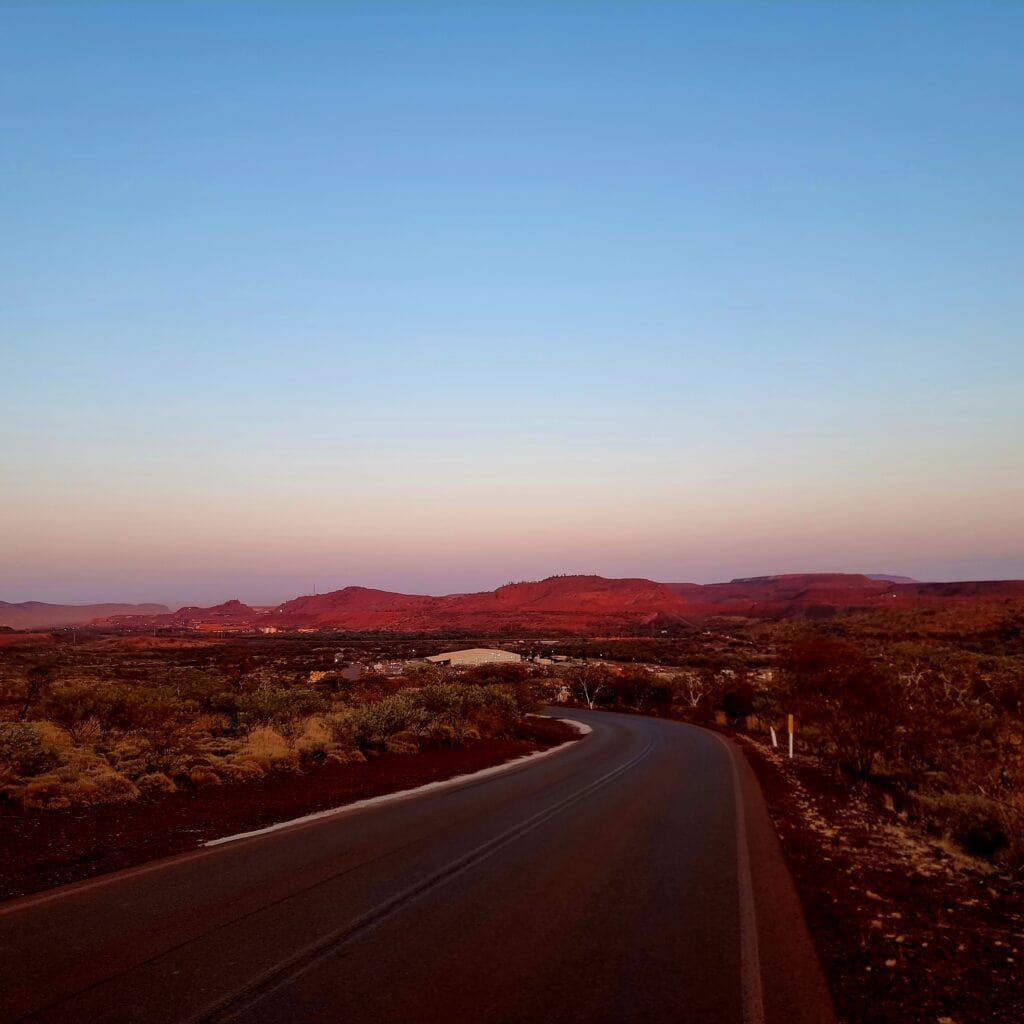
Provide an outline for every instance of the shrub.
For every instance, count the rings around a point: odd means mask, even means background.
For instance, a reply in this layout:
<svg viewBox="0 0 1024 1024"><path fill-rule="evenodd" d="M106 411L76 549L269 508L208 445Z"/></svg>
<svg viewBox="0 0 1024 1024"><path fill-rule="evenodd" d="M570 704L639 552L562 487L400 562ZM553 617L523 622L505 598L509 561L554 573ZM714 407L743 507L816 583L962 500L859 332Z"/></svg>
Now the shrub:
<svg viewBox="0 0 1024 1024"><path fill-rule="evenodd" d="M263 766L253 757L245 755L236 755L223 763L220 770L225 777L233 781L245 781L264 777L266 773Z"/></svg>
<svg viewBox="0 0 1024 1024"><path fill-rule="evenodd" d="M199 787L211 785L219 785L222 781L220 776L213 766L206 764L198 764L191 768L189 772L189 778L193 786Z"/></svg>
<svg viewBox="0 0 1024 1024"><path fill-rule="evenodd" d="M53 810L77 806L135 800L140 794L138 787L126 777L109 770L100 769L92 772L69 777L67 773L51 773L32 780L21 791L20 796L24 807Z"/></svg>
<svg viewBox="0 0 1024 1024"><path fill-rule="evenodd" d="M55 775L45 775L36 779L21 789L18 795L23 806L32 808L57 810L69 808L72 804L70 796L70 783L64 782Z"/></svg>
<svg viewBox="0 0 1024 1024"><path fill-rule="evenodd" d="M72 681L64 684L50 692L43 702L42 711L45 717L66 729L76 743L94 741L106 730L116 726L124 726L126 719L125 711L128 701L127 693L122 687L114 687L95 681Z"/></svg>
<svg viewBox="0 0 1024 1024"><path fill-rule="evenodd" d="M275 729L269 726L258 726L250 731L246 737L239 752L241 758L253 761L264 770L281 769L296 769L299 765L298 756L290 747L285 737Z"/></svg>
<svg viewBox="0 0 1024 1024"><path fill-rule="evenodd" d="M337 746L329 750L327 757L327 761L342 764L365 762L367 757L356 747L348 748Z"/></svg>
<svg viewBox="0 0 1024 1024"><path fill-rule="evenodd" d="M324 763L333 745L331 734L321 718L311 716L302 722L295 743L295 750L303 767Z"/></svg>
<svg viewBox="0 0 1024 1024"><path fill-rule="evenodd" d="M410 730L420 731L426 725L426 717L421 708L416 707L412 694L406 691L384 699L378 702L353 709L348 717L347 730L356 746L362 750L382 750L389 737Z"/></svg>
<svg viewBox="0 0 1024 1024"><path fill-rule="evenodd" d="M36 775L49 770L59 764L59 757L51 744L47 743L44 730L36 723L14 722L0 724L0 787L18 778Z"/></svg>
<svg viewBox="0 0 1024 1024"><path fill-rule="evenodd" d="M646 669L633 667L626 670L621 679L614 685L617 700L641 711L656 708L664 708L672 702L672 688L668 682Z"/></svg>
<svg viewBox="0 0 1024 1024"><path fill-rule="evenodd" d="M741 680L733 683L725 690L720 700L720 707L730 724L737 724L742 720L753 713L757 701L758 693L755 687L748 682Z"/></svg>
<svg viewBox="0 0 1024 1024"><path fill-rule="evenodd" d="M516 684L522 683L528 678L530 670L527 665L520 663L493 663L466 668L461 677L461 681L467 684L481 686Z"/></svg>
<svg viewBox="0 0 1024 1024"><path fill-rule="evenodd" d="M992 859L1006 847L1010 838L1004 822L1000 806L996 801L980 796L954 793L934 796L919 796L917 800L918 812L927 828L934 833L947 836L972 855Z"/></svg>
<svg viewBox="0 0 1024 1024"><path fill-rule="evenodd" d="M239 718L243 723L273 725L281 732L291 732L306 717L324 710L326 703L324 695L314 689L303 687L277 687L264 684L256 692L242 696L238 702Z"/></svg>
<svg viewBox="0 0 1024 1024"><path fill-rule="evenodd" d="M0 789L4 797L38 808L68 807L129 799L191 787L262 777L267 772L365 760L365 754L386 751L408 753L433 745L461 745L487 736L513 736L523 713L538 706L536 687L523 669L488 668L477 676L493 685L461 680L403 690L401 681L381 680L370 702L365 694L329 694L325 686L288 685L271 665L231 677L178 665L160 668L126 662L109 667L110 678L79 677L47 681L33 698L49 719L0 723ZM429 673L424 678L452 678L450 674ZM20 707L21 675L15 701Z"/></svg>
<svg viewBox="0 0 1024 1024"><path fill-rule="evenodd" d="M417 735L411 731L403 731L387 738L384 745L386 752L397 754L418 753L420 748Z"/></svg>
<svg viewBox="0 0 1024 1024"><path fill-rule="evenodd" d="M467 712L467 717L474 728L484 737L499 737L506 738L514 735L516 727L524 711L513 692L509 692L505 687L494 686L482 688Z"/></svg>
<svg viewBox="0 0 1024 1024"><path fill-rule="evenodd" d="M141 792L147 794L158 794L175 792L177 788L174 782L165 774L161 772L155 772L142 775L135 781Z"/></svg>
<svg viewBox="0 0 1024 1024"><path fill-rule="evenodd" d="M388 739L403 734L402 744L407 745L414 741L419 745L460 745L483 736L511 736L520 717L515 696L499 686L486 687L449 683L412 690L404 690L373 704L351 709L328 718L326 723L336 743L351 744L364 751L380 751L388 749Z"/></svg>
<svg viewBox="0 0 1024 1024"><path fill-rule="evenodd" d="M851 643L823 638L812 638L793 645L780 659L780 668L792 703L807 723L819 729L824 740L823 751L845 772L863 778L871 776L876 759L889 746L896 731L904 726L906 706L901 697L899 679L885 666L874 662L862 651Z"/></svg>
<svg viewBox="0 0 1024 1024"><path fill-rule="evenodd" d="M98 752L102 753L115 770L131 777L137 777L150 773L151 747L146 738L132 737L117 740L96 748Z"/></svg>

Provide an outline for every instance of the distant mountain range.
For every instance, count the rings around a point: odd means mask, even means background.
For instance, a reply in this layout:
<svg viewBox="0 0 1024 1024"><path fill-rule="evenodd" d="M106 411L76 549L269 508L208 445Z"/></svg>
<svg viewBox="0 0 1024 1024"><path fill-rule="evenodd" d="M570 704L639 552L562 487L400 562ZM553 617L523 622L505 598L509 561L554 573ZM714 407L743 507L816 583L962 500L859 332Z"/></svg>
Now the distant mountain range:
<svg viewBox="0 0 1024 1024"><path fill-rule="evenodd" d="M18 629L52 628L65 626L84 625L98 618L128 615L151 616L170 612L166 605L149 603L143 604L108 603L84 605L64 605L30 601L19 603L0 602L0 625Z"/></svg>
<svg viewBox="0 0 1024 1024"><path fill-rule="evenodd" d="M254 608L236 600L212 607L184 607L172 612L162 605L116 605L60 606L31 602L21 605L0 604L0 624L23 629L78 624L122 628L180 628L208 631L254 628L410 631L550 631L594 634L640 628L691 626L718 615L773 619L825 616L840 610L938 607L955 603L1019 602L1024 612L1024 581L925 583L883 574L818 573L750 577L717 584L661 583L643 579L609 579L598 576L556 576L540 581L509 584L493 591L443 596L408 595L354 586L325 594L299 597L272 608Z"/></svg>

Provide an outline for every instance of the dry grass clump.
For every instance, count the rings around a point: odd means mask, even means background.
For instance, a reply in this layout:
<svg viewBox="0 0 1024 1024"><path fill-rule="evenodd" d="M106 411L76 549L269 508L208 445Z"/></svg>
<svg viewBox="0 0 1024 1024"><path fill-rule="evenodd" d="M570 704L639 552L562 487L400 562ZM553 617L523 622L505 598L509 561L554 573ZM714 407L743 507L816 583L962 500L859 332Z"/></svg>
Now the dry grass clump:
<svg viewBox="0 0 1024 1024"><path fill-rule="evenodd" d="M299 767L297 755L281 732L270 726L264 725L252 729L244 738L239 754L240 759L255 763L265 771L276 770L293 770Z"/></svg>
<svg viewBox="0 0 1024 1024"><path fill-rule="evenodd" d="M0 723L0 780L5 794L18 800L26 807L55 809L134 799L139 795L139 790L129 778L114 770L107 760L90 749L76 746L67 731L49 722Z"/></svg>
<svg viewBox="0 0 1024 1024"><path fill-rule="evenodd" d="M135 781L141 793L154 795L175 792L178 788L171 778L162 772L155 772L142 775Z"/></svg>
<svg viewBox="0 0 1024 1024"><path fill-rule="evenodd" d="M104 756L115 770L128 776L137 778L161 767L167 767L166 761L155 755L151 743L144 737L130 736L102 744L97 744L93 747Z"/></svg>
<svg viewBox="0 0 1024 1024"><path fill-rule="evenodd" d="M214 766L207 764L198 764L191 768L189 772L189 779L193 786L199 787L211 785L218 785L223 781Z"/></svg>
<svg viewBox="0 0 1024 1024"><path fill-rule="evenodd" d="M0 722L0 787L6 787L23 777L45 772L59 764L60 757L49 733L51 728L48 723L30 722Z"/></svg>
<svg viewBox="0 0 1024 1024"><path fill-rule="evenodd" d="M247 781L262 778L267 774L261 763L250 757L237 755L223 761L218 767L218 770L227 781Z"/></svg>
<svg viewBox="0 0 1024 1024"><path fill-rule="evenodd" d="M935 795L916 794L912 804L915 816L933 834L952 840L957 846L973 856L1014 863L1021 860L1020 837L1023 832L1021 807L1013 802L996 800L976 794L951 793Z"/></svg>
<svg viewBox="0 0 1024 1024"><path fill-rule="evenodd" d="M319 716L309 716L300 723L298 733L294 740L294 748L302 766L311 766L325 761L333 744L331 733Z"/></svg>
<svg viewBox="0 0 1024 1024"><path fill-rule="evenodd" d="M62 809L70 807L123 801L136 799L141 792L131 780L108 769L99 769L83 774L66 770L37 777L21 788L20 797L23 807L49 809Z"/></svg>
<svg viewBox="0 0 1024 1024"><path fill-rule="evenodd" d="M390 736L385 741L384 748L387 753L401 754L418 753L420 749L419 738L417 734L410 729Z"/></svg>

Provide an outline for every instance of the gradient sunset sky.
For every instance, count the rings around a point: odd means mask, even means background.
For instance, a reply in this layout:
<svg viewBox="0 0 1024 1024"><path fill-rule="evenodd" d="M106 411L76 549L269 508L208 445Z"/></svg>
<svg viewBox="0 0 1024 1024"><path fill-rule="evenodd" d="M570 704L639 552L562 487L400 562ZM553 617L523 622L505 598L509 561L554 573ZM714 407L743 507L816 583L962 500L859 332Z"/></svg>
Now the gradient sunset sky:
<svg viewBox="0 0 1024 1024"><path fill-rule="evenodd" d="M974 3L644 3L1 4L0 9L0 600L270 601L351 583L438 594L565 572L704 581L784 571L890 571L927 579L1024 577L1024 5Z"/></svg>

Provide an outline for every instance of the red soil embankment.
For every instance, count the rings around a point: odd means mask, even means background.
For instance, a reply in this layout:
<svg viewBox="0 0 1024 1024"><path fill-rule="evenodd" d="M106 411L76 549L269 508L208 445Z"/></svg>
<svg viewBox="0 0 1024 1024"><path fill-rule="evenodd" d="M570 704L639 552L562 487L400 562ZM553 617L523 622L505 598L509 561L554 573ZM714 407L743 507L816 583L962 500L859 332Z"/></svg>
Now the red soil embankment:
<svg viewBox="0 0 1024 1024"><path fill-rule="evenodd" d="M776 827L830 985L840 1021L909 1024L928 1022L1018 1024L1024 1017L1024 987L1017 969L1024 947L1024 879L971 860L906 825L896 813L887 811L804 757L789 761L761 743L746 739L744 748L757 776Z"/></svg>

